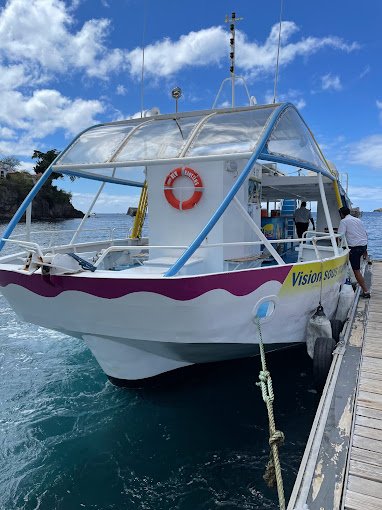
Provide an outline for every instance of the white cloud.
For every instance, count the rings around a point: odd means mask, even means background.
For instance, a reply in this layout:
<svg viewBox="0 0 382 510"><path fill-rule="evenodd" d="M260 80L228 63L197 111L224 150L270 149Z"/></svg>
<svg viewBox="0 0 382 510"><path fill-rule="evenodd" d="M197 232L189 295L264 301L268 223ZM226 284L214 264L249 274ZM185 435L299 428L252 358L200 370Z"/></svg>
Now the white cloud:
<svg viewBox="0 0 382 510"><path fill-rule="evenodd" d="M16 132L13 130L7 127L1 127L0 125L0 137L7 139L14 139L16 136Z"/></svg>
<svg viewBox="0 0 382 510"><path fill-rule="evenodd" d="M36 163L35 162L21 161L20 162L21 164L19 168L24 171L26 171L33 174L35 173L33 169Z"/></svg>
<svg viewBox="0 0 382 510"><path fill-rule="evenodd" d="M362 165L377 169L382 170L382 134L377 134L365 138L356 143L352 144L348 149L348 154L347 158L350 165Z"/></svg>
<svg viewBox="0 0 382 510"><path fill-rule="evenodd" d="M97 122L96 116L105 111L109 100L102 98L96 100L68 97L55 89L57 81L63 77L67 80L74 76L73 80L85 77L107 80L111 73L124 73L129 69L133 78L139 78L141 71L141 48L136 48L131 51L110 47L108 39L111 29L110 19L89 19L80 26L76 23L75 12L82 0L8 0L0 10L0 152L6 155L29 155L38 144L43 149L41 140L61 129L67 134L72 134L87 126ZM168 38L149 45L145 49L146 72L153 77L166 77L174 74L189 66L219 65L226 57L229 36L225 27L211 27L183 35L175 42ZM273 72L278 32L275 24L264 44L252 42L241 32L237 30L237 67L253 76L266 72ZM283 23L281 58L280 65L286 65L299 56L309 56L324 47L349 52L359 47L357 43L347 43L337 37L303 38L293 43L289 41L299 30L295 23L287 21ZM116 94L123 95L128 91L122 84L116 88ZM304 106L304 99L295 97L300 108Z"/></svg>
<svg viewBox="0 0 382 510"><path fill-rule="evenodd" d="M213 63L218 64L221 59L226 53L226 46L227 32L220 27L212 27L207 29L203 29L198 32L190 32L189 34L181 36L178 41L172 41L168 38L145 47L145 72L160 76L168 76L173 74L188 66L205 66ZM140 77L142 62L142 52L141 48L136 48L128 54L128 60L130 64L131 74L136 77Z"/></svg>
<svg viewBox="0 0 382 510"><path fill-rule="evenodd" d="M293 22L285 20L282 24L280 56L280 65L287 65L300 56L310 56L325 48L331 48L349 53L359 48L358 43L354 42L349 44L345 42L340 38L331 36L321 38L311 37L303 38L299 41L293 43L289 41L292 35L296 34L299 30L298 26ZM245 35L238 31L238 62L241 67L255 75L263 71L274 71L275 59L277 50L279 25L275 24L272 28L269 36L263 45L248 42Z"/></svg>
<svg viewBox="0 0 382 510"><path fill-rule="evenodd" d="M228 36L224 27L212 27L181 36L177 42L167 38L154 44L148 45L145 49L145 71L158 76L169 76L188 66L205 66L213 63L218 64L226 57ZM264 44L248 41L247 36L241 31L236 32L237 57L236 62L237 67L255 77L262 72L273 72L278 41L278 24L272 27L270 34ZM359 45L355 42L348 44L340 38L331 36L322 38L308 37L294 43L289 42L290 37L300 30L294 22L286 21L282 25L282 45L280 53L280 65L285 65L290 63L299 56L309 56L326 47L348 52L358 49ZM141 73L142 53L141 48L136 48L128 54L128 59L132 76L138 77Z"/></svg>
<svg viewBox="0 0 382 510"><path fill-rule="evenodd" d="M332 90L339 91L342 89L342 85L340 79L338 75L333 75L329 73L321 77L321 85L323 90Z"/></svg>
<svg viewBox="0 0 382 510"><path fill-rule="evenodd" d="M110 21L106 19L92 19L88 21L76 32L69 32L74 25L74 20L70 14L70 10L62 0L10 0L0 12L0 55L11 63L18 62L23 62L25 66L40 66L41 73L56 72L63 72L74 69L82 69L90 76L96 76L100 78L107 78L108 73L122 67L124 59L123 52L119 49L108 50L104 43L109 31Z"/></svg>
<svg viewBox="0 0 382 510"><path fill-rule="evenodd" d="M119 95L123 96L127 94L127 88L123 85L121 84L117 86L116 90L116 94Z"/></svg>
<svg viewBox="0 0 382 510"><path fill-rule="evenodd" d="M7 129L6 134L0 142L0 153L9 154L30 155L31 150L38 140L61 129L70 134L76 134L82 129L96 123L95 116L102 112L104 108L100 101L95 100L69 99L56 90L48 89L35 90L31 96L25 96L17 91L8 91L3 93L0 103L0 123L6 125L1 129ZM16 136L14 129L22 130ZM7 125L13 127L13 129L7 128Z"/></svg>

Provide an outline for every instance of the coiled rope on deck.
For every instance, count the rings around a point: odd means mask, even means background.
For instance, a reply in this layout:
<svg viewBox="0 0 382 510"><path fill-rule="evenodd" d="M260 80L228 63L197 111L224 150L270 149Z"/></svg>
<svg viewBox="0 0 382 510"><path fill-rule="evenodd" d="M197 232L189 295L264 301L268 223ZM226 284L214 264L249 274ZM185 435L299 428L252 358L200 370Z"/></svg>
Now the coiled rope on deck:
<svg viewBox="0 0 382 510"><path fill-rule="evenodd" d="M269 487L274 487L276 481L277 487L280 510L285 510L285 500L282 476L280 463L278 449L284 442L284 433L276 429L273 409L274 395L272 381L270 373L267 369L265 354L261 330L260 320L257 316L256 324L257 322L262 369L259 374L259 381L255 384L261 388L262 396L267 408L269 425L269 434L270 456L263 477Z"/></svg>

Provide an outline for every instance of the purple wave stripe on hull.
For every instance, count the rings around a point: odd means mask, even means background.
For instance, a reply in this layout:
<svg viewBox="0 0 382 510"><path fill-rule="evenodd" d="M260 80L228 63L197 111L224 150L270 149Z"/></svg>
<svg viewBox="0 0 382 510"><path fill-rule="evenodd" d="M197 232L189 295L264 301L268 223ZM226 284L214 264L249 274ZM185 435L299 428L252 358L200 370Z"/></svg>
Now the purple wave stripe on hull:
<svg viewBox="0 0 382 510"><path fill-rule="evenodd" d="M145 279L86 277L68 275L64 276L45 276L38 274L26 275L9 271L0 271L0 286L5 287L11 284L20 286L38 295L45 297L55 297L63 292L70 291L82 292L101 298L112 299L138 292L148 292L162 295L175 300L184 301L192 299L213 290L222 289L236 296L246 296L268 281L277 281L282 284L293 266L289 265L242 271L237 271L229 273L190 277L171 278Z"/></svg>

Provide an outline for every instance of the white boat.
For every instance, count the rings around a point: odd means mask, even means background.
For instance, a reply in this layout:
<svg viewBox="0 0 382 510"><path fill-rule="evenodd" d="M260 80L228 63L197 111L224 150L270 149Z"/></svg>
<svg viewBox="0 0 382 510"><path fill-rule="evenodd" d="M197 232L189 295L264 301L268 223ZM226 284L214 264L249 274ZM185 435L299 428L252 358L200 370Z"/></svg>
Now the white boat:
<svg viewBox="0 0 382 510"><path fill-rule="evenodd" d="M289 102L161 115L156 108L139 118L93 126L79 135L57 158L36 184L17 212L2 236L0 248L16 248L16 253L0 255L0 290L21 319L83 339L106 374L116 383L144 379L189 365L256 355L259 351L259 325L265 347L271 349L305 341L307 322L319 303L323 304L327 317L332 318L336 308L340 287L347 273L349 246L336 232L340 219L338 208L348 203L334 166L328 163L297 109ZM89 209L70 241L42 244L43 233L34 241L30 222L32 201L53 172L100 181L100 187ZM106 183L142 187L133 233L116 236L112 228L110 238L79 240L90 215ZM316 231L308 231L300 240L294 237L293 210L298 200L317 202ZM25 239L13 235L13 230L25 212L27 219ZM141 236L147 206L149 214L147 238ZM174 89L173 97L178 100L181 89ZM232 91L236 82L231 64Z"/></svg>
<svg viewBox="0 0 382 510"><path fill-rule="evenodd" d="M292 104L285 103L162 115L94 126L79 135L40 178L2 236L1 246L15 244L19 253L0 257L0 284L2 293L21 319L83 339L106 374L114 380L139 380L192 364L249 356L258 353L257 319L260 318L263 342L268 349L304 341L307 322L321 299L328 318L334 315L341 283L347 270L348 246L335 232L340 220L338 209L345 197L336 172L330 168L301 116ZM129 186L140 186L148 190L149 238L123 236L109 240L78 242L77 237L91 209L70 242L47 247L31 241L29 225L27 239L11 236L14 228L52 171L95 180ZM317 202L316 231L307 232L305 239L292 239L286 235L290 217L262 217L261 204L286 201L294 203L298 199ZM129 177L139 167L145 169L145 177L139 182ZM275 163L291 170L300 169L290 176L280 171ZM280 234L276 236L268 233L278 222ZM79 261L73 259L68 253L74 253Z"/></svg>

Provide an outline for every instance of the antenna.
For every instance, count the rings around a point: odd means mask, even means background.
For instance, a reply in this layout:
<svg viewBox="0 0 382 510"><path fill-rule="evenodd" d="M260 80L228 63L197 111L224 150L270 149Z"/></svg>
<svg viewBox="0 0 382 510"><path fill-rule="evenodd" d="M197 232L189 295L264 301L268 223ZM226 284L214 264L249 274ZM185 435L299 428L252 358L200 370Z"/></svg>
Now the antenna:
<svg viewBox="0 0 382 510"><path fill-rule="evenodd" d="M230 24L230 30L231 34L230 41L230 71L232 87L232 107L234 107L235 101L235 23L243 19L244 18L236 18L236 13L232 11L231 19L228 18L228 15L226 15L225 22Z"/></svg>
<svg viewBox="0 0 382 510"><path fill-rule="evenodd" d="M281 45L281 36L282 18L283 0L280 0L280 10L279 25L279 29L278 46L277 53L276 66L274 84L274 90L273 105L276 101L277 89L278 78L279 68L280 43Z"/></svg>
<svg viewBox="0 0 382 510"><path fill-rule="evenodd" d="M141 80L141 118L143 118L144 112L144 74L145 52L145 35L146 31L147 9L147 4L146 0L145 0L144 5L144 21L143 25L142 42L142 59Z"/></svg>

